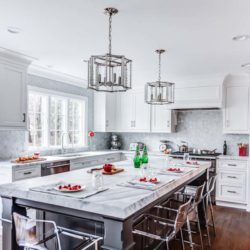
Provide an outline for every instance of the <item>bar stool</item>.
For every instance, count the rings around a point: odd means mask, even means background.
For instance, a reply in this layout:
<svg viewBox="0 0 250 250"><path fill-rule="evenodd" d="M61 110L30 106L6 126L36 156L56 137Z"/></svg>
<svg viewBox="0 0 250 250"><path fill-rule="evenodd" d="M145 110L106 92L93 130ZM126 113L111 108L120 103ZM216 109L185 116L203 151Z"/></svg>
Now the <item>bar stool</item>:
<svg viewBox="0 0 250 250"><path fill-rule="evenodd" d="M204 249L203 242L202 233L200 224L200 220L198 212L198 205L202 203L203 199L204 187L205 189L206 182L203 183L203 184L194 188L191 186L186 186L181 190L176 192L175 194L176 198L172 199L176 202L184 203L187 199L191 199L191 206L189 209L188 214L188 218L191 223L193 222L193 223L197 224L198 233L200 238L200 245L196 243L192 242L193 245L198 245L200 246L202 250ZM162 203L161 206L169 206L169 201ZM191 231L191 233L195 233L197 232ZM189 191L192 190L192 192Z"/></svg>
<svg viewBox="0 0 250 250"><path fill-rule="evenodd" d="M205 194L203 196L202 200L202 204L205 220L205 224L207 235L206 235L208 239L208 244L211 248L211 240L209 227L213 227L214 236L216 236L216 232L214 220L214 216L213 207L212 203L211 194L214 190L217 176L215 175L210 177L207 183ZM194 196L195 192L196 192L197 186L193 186L187 185L184 189L184 193L187 195ZM211 221L210 223L209 213L210 211Z"/></svg>
<svg viewBox="0 0 250 250"><path fill-rule="evenodd" d="M83 250L87 249L92 246L94 246L96 250L98 249L98 242L103 238L93 235L57 226L55 222L46 220L37 220L31 219L27 217L14 212L13 214L16 236L16 242L19 247L24 247L25 250L33 249L38 250L61 250L60 234L62 234L69 237L77 239L80 241L73 249L76 250ZM39 230L39 224L44 228L46 228L46 232L42 231L41 233Z"/></svg>
<svg viewBox="0 0 250 250"><path fill-rule="evenodd" d="M190 233L190 241L192 246L191 230L190 227L189 220L187 215L191 205L191 199L180 206L177 210L165 207L157 207L157 213L162 213L166 215L158 216L152 213L143 215L136 221L138 221L134 227L132 233L135 235L139 235L150 240L149 242L145 241L146 243L139 249L157 249L165 243L168 250L169 250L169 242L175 238L180 231L181 236L181 240L182 248L185 249L184 244L182 232L181 230L184 224L187 224L188 229ZM174 219L168 218L165 212L173 214ZM156 207L153 208L156 209Z"/></svg>
<svg viewBox="0 0 250 250"><path fill-rule="evenodd" d="M214 215L212 201L211 194L214 190L217 176L215 175L209 178L207 185L207 190L205 194L204 193L203 201L202 206L203 204L203 209L205 217L206 225L206 229L207 233L208 241L209 246L211 246L211 240L209 227L212 227L213 229L214 237L216 236L216 232L214 220ZM210 223L209 212L211 217L211 221Z"/></svg>

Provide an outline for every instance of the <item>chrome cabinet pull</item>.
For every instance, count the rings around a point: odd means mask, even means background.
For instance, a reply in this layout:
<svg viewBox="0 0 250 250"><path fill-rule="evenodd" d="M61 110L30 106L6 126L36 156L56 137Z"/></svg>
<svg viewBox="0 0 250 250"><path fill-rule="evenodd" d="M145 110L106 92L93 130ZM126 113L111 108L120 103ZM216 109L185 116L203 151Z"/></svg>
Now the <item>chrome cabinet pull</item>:
<svg viewBox="0 0 250 250"><path fill-rule="evenodd" d="M28 175L32 173L31 171L29 172L25 172L22 174L27 175Z"/></svg>
<svg viewBox="0 0 250 250"><path fill-rule="evenodd" d="M238 166L235 164L228 164L228 166Z"/></svg>
<svg viewBox="0 0 250 250"><path fill-rule="evenodd" d="M236 179L238 177L234 176L226 176L229 178Z"/></svg>
<svg viewBox="0 0 250 250"><path fill-rule="evenodd" d="M238 192L235 191L227 190L228 193L232 193L236 194Z"/></svg>
<svg viewBox="0 0 250 250"><path fill-rule="evenodd" d="M26 113L23 113L23 122L26 122Z"/></svg>

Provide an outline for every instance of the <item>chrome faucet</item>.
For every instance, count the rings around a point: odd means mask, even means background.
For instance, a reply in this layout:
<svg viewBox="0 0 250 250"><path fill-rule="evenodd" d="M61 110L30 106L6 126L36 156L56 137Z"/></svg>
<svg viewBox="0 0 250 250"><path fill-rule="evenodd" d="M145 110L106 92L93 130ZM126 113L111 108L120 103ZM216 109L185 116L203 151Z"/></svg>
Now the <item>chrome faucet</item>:
<svg viewBox="0 0 250 250"><path fill-rule="evenodd" d="M71 143L73 149L73 144L71 140L68 132L63 132L61 136L61 150L63 155L66 151L66 149L64 145L64 141L65 135L68 135L69 140Z"/></svg>

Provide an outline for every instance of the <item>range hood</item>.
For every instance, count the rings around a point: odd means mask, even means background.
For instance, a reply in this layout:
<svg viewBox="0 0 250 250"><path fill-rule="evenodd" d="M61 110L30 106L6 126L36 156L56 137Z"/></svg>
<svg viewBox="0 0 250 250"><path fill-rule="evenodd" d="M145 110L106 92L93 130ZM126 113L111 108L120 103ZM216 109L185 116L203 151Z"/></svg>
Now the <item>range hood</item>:
<svg viewBox="0 0 250 250"><path fill-rule="evenodd" d="M211 85L187 85L179 87L176 86L175 91L175 103L173 104L168 105L168 108L171 109L180 111L197 110L217 110L222 108L222 85L215 84L213 85L209 84Z"/></svg>

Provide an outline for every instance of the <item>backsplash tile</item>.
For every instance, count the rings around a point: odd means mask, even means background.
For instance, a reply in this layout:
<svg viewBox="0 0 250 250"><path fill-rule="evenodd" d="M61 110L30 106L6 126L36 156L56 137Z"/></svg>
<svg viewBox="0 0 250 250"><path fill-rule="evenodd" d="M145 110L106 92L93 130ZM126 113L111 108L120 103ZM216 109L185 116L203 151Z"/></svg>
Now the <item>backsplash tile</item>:
<svg viewBox="0 0 250 250"><path fill-rule="evenodd" d="M222 134L222 110L196 110L192 111L184 111L178 112L177 119L178 119L177 132L169 134L167 133L117 133L120 137L122 141L122 148L126 150L129 148L129 143L138 141L146 143L150 151L159 151L160 140L169 140L173 142L173 146L176 150L178 149L177 145L180 144L181 140L187 141L189 146L193 148L204 149L217 149L217 152L222 152L223 148L223 143L225 139L227 141L228 149L228 154L233 155L238 155L238 151L237 144L242 142L243 143L249 143L249 135L242 135Z"/></svg>

